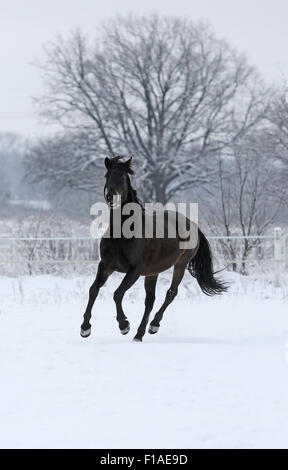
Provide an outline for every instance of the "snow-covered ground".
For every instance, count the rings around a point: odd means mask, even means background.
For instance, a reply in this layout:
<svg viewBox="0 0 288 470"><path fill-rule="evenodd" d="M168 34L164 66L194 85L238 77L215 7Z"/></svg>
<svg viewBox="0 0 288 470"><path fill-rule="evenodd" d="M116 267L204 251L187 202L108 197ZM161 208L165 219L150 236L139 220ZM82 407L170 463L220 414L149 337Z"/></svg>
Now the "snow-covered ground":
<svg viewBox="0 0 288 470"><path fill-rule="evenodd" d="M228 274L233 284L229 293L222 297L209 299L200 293L194 280L188 275L181 286L179 296L167 311L158 334L153 336L146 335L143 344L132 342L143 311L144 295L141 278L124 300L125 311L131 323L130 335L122 337L117 326L112 293L120 279L115 278L108 281L94 307L92 336L85 340L80 337L79 330L91 278L62 279L50 276L16 279L0 278L0 448L67 448L223 448L288 447L288 283L277 289L267 280ZM157 307L163 300L170 276L164 276L157 291Z"/></svg>

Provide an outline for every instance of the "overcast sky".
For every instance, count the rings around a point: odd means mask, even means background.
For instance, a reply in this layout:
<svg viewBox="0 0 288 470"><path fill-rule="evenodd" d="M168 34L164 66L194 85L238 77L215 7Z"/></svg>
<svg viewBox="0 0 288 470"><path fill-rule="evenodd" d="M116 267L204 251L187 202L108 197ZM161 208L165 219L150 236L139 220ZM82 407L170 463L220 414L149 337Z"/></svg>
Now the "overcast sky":
<svg viewBox="0 0 288 470"><path fill-rule="evenodd" d="M255 64L267 80L279 82L288 76L288 0L136 0L24 0L0 0L0 132L11 131L33 136L46 130L37 123L36 117L32 114L31 97L41 93L41 82L38 71L32 64L33 60L40 57L42 44L58 32L66 34L75 27L79 27L92 33L98 22L116 14L132 11L141 13L157 11L164 14L185 16L194 19L204 19L210 22L218 36L225 38L241 51L247 54L251 62Z"/></svg>

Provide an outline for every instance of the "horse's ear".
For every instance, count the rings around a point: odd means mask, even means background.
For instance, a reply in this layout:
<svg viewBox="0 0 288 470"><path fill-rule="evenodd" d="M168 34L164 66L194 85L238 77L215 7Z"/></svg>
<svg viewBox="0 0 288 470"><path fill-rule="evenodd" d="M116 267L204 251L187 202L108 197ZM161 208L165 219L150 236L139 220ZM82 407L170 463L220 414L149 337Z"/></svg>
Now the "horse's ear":
<svg viewBox="0 0 288 470"><path fill-rule="evenodd" d="M132 169L133 156L131 156L130 159L125 162L126 170L129 174L134 174L133 167Z"/></svg>
<svg viewBox="0 0 288 470"><path fill-rule="evenodd" d="M112 165L112 163L111 158L110 160L107 156L105 159L105 166L108 171L111 167Z"/></svg>

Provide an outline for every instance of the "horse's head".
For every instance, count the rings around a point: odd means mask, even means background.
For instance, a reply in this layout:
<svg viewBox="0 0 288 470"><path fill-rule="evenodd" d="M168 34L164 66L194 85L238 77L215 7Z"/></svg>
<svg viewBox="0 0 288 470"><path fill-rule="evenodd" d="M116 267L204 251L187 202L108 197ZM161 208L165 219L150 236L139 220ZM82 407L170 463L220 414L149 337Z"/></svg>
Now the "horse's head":
<svg viewBox="0 0 288 470"><path fill-rule="evenodd" d="M106 181L104 189L104 194L107 204L111 207L113 207L113 197L121 197L121 202L124 203L128 201L131 190L131 185L129 175L134 173L131 166L132 162L132 157L125 162L121 161L122 157L123 156L119 156L111 158L105 157L105 166L107 170L105 177Z"/></svg>

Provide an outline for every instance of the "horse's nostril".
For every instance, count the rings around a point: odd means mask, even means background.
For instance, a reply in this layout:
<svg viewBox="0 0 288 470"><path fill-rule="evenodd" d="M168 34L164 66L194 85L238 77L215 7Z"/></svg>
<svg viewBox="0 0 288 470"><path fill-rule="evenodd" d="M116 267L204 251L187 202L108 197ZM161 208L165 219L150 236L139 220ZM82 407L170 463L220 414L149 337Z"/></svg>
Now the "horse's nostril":
<svg viewBox="0 0 288 470"><path fill-rule="evenodd" d="M108 204L112 204L113 202L113 194L109 193L106 198Z"/></svg>

